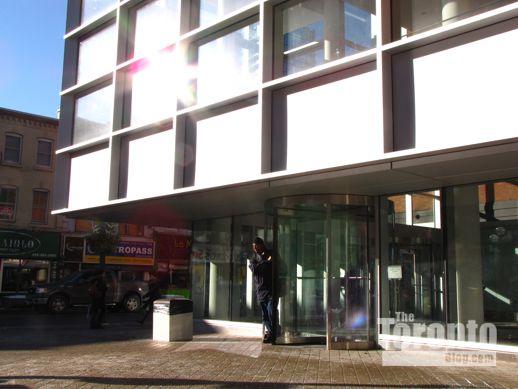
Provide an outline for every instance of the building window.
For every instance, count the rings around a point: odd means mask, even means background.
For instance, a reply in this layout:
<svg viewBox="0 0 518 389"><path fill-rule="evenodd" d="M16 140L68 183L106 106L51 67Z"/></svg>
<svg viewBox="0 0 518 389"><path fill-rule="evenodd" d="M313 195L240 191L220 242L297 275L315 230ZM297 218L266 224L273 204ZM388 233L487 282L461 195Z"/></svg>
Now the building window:
<svg viewBox="0 0 518 389"><path fill-rule="evenodd" d="M39 139L37 144L37 148L36 165L40 167L46 167L50 168L52 165L52 151L53 145L52 141L44 139Z"/></svg>
<svg viewBox="0 0 518 389"><path fill-rule="evenodd" d="M16 164L21 164L22 142L22 136L15 134L6 134L5 141L5 145L3 161L6 162Z"/></svg>
<svg viewBox="0 0 518 389"><path fill-rule="evenodd" d="M123 146L126 149L128 165L127 170L127 179L126 198L141 198L155 196L170 193L174 188L175 146L175 131L171 129L169 130L148 134L141 134L124 139ZM154 150L150 154L149 150Z"/></svg>
<svg viewBox="0 0 518 389"><path fill-rule="evenodd" d="M259 37L258 32L259 24L255 22L228 33L210 42L199 44L198 48L197 83L197 104L205 103L219 100L257 88L259 77Z"/></svg>
<svg viewBox="0 0 518 389"><path fill-rule="evenodd" d="M212 23L222 18L230 13L235 11L245 6L254 2L256 0L197 0L192 3L199 8L199 26L204 26Z"/></svg>
<svg viewBox="0 0 518 389"><path fill-rule="evenodd" d="M76 99L75 109L73 135L73 143L75 144L107 134L111 131L112 123L113 97L113 85L108 85Z"/></svg>
<svg viewBox="0 0 518 389"><path fill-rule="evenodd" d="M275 38L275 76L279 77L304 70L370 49L374 48L376 44L375 2L370 0L353 0L349 1L337 0L301 0L287 2L275 8L275 25L280 27Z"/></svg>
<svg viewBox="0 0 518 389"><path fill-rule="evenodd" d="M81 22L84 23L92 19L97 16L106 11L117 4L118 0L82 0L81 15Z"/></svg>
<svg viewBox="0 0 518 389"><path fill-rule="evenodd" d="M488 11L514 2L514 0L485 0L477 1L439 0L426 1L418 0L394 0L392 3L392 32L393 40L397 40L417 34Z"/></svg>
<svg viewBox="0 0 518 389"><path fill-rule="evenodd" d="M87 81L103 75L110 72L115 63L116 45L116 34L115 23L81 40L79 43L78 66L77 81L79 83Z"/></svg>
<svg viewBox="0 0 518 389"><path fill-rule="evenodd" d="M444 270L442 224L440 216L441 200L441 194L439 190L390 196L386 198L388 221L388 250L389 256L386 270L383 273L389 292L385 299L390 317L397 318L399 313L412 314L416 321L423 322L433 321L444 322L446 310L445 296L446 280Z"/></svg>
<svg viewBox="0 0 518 389"><path fill-rule="evenodd" d="M0 220L7 221L14 221L16 212L17 189L12 187L2 186L0 189Z"/></svg>
<svg viewBox="0 0 518 389"><path fill-rule="evenodd" d="M33 190L33 196L32 211L31 222L36 223L47 223L48 207L48 202L49 194L47 190Z"/></svg>
<svg viewBox="0 0 518 389"><path fill-rule="evenodd" d="M173 49L161 52L152 58L140 61L131 66L130 72L128 76L131 80L131 115L130 120L131 126L136 126L162 119L171 117L176 110L176 88L179 71L177 65L176 55Z"/></svg>
<svg viewBox="0 0 518 389"><path fill-rule="evenodd" d="M449 266L451 274L449 278L449 289L456 292L450 296L450 304L453 315L452 319L462 323L473 320L477 323L490 322L500 326L498 336L503 338L506 342L512 339L506 337L506 327L515 325L518 321L518 179L505 182L489 182L478 185L470 185L448 188L446 192L448 201L446 210Z"/></svg>
<svg viewBox="0 0 518 389"><path fill-rule="evenodd" d="M173 42L179 36L178 7L178 0L155 0L144 5L136 10L135 15L135 32L133 56L136 57L142 56L158 50Z"/></svg>
<svg viewBox="0 0 518 389"><path fill-rule="evenodd" d="M244 181L251 178L259 178L261 174L261 137L260 116L257 104L245 107L197 121L196 128L195 186L213 186ZM246 155L244 159L242 152ZM221 142L222 138L226 142ZM217 149L213 146L217 144ZM214 174L215 170L219 174Z"/></svg>

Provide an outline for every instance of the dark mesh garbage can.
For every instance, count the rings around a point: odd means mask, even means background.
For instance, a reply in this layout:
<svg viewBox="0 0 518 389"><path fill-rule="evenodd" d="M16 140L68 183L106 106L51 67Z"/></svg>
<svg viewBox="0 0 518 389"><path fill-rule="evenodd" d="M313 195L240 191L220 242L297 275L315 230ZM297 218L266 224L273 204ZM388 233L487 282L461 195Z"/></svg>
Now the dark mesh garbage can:
<svg viewBox="0 0 518 389"><path fill-rule="evenodd" d="M184 298L162 298L154 301L153 308L153 340L170 341L181 341L192 340L193 332L193 305L192 300Z"/></svg>

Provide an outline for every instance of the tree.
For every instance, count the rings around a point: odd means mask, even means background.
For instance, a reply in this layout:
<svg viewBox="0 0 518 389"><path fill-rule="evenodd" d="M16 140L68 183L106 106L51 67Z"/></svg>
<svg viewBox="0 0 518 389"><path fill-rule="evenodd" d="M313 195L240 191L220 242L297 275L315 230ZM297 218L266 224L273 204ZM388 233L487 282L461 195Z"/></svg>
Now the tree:
<svg viewBox="0 0 518 389"><path fill-rule="evenodd" d="M101 268L104 268L106 254L113 253L116 249L119 238L116 224L104 222L95 222L93 225L92 231L86 238L87 245L92 252L99 255L99 263Z"/></svg>

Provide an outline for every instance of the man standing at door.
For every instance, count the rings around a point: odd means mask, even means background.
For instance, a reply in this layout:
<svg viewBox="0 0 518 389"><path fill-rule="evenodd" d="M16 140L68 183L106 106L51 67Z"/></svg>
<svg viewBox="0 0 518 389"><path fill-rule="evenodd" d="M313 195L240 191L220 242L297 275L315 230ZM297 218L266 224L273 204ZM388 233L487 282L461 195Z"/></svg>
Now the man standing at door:
<svg viewBox="0 0 518 389"><path fill-rule="evenodd" d="M262 310L262 319L266 329L266 333L264 334L263 343L269 343L274 340L273 333L273 314L272 291L272 261L271 252L266 249L263 239L259 237L256 237L253 242L252 247L254 254L250 262L249 267L253 274L256 290L256 295Z"/></svg>

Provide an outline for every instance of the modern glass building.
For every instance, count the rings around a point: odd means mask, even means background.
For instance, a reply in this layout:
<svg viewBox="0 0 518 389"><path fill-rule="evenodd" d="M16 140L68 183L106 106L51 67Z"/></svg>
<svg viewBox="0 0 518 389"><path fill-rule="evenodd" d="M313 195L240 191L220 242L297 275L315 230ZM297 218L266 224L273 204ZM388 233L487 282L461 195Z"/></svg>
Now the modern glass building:
<svg viewBox="0 0 518 389"><path fill-rule="evenodd" d="M449 344L518 351L518 52L518 2L486 0L123 0L69 0L54 206L56 214L121 222L187 228L192 231L191 286L195 318L235 322L258 322L260 317L247 264L254 235L264 236L273 249L279 322L276 343L321 343L331 349L385 347L396 341ZM496 344L487 344L487 329L494 325L498 333ZM475 328L476 337L464 336Z"/></svg>

